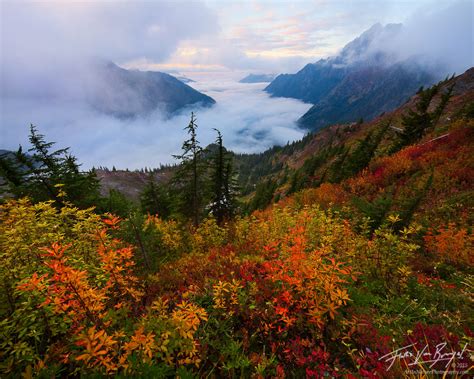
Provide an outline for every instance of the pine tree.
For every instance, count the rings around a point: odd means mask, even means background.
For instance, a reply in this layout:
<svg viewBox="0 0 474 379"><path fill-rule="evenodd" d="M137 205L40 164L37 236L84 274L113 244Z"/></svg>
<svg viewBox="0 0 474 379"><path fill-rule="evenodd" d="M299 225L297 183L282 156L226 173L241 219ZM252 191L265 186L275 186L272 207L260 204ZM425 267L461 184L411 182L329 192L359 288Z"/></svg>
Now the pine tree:
<svg viewBox="0 0 474 379"><path fill-rule="evenodd" d="M426 181L421 188L415 190L415 193L410 197L403 201L401 205L401 209L399 213L400 219L394 226L396 231L399 231L406 227L408 227L415 213L418 209L422 201L426 196L431 188L433 183L433 171L430 175Z"/></svg>
<svg viewBox="0 0 474 379"><path fill-rule="evenodd" d="M29 150L29 154L25 154L21 146L11 157L0 156L0 174L7 183L7 192L16 197L28 196L33 202L49 200L55 200L57 205L61 206L64 199L80 207L90 207L100 201L99 184L94 170L87 172L81 172L76 158L69 153L69 148L51 151L55 142L46 142L44 136L38 133L37 128L31 124L29 140L32 146ZM65 199L60 196L60 192L65 194Z"/></svg>
<svg viewBox="0 0 474 379"><path fill-rule="evenodd" d="M166 187L157 183L156 182L153 173L149 171L148 181L141 194L140 199L142 210L145 213L156 214L163 218L167 218L171 215L172 209L171 203L172 205L171 195Z"/></svg>
<svg viewBox="0 0 474 379"><path fill-rule="evenodd" d="M349 155L350 149L344 146L342 146L341 150L342 150L337 156L337 157L330 167L329 181L335 183L337 183L341 181L345 176L344 167L347 159Z"/></svg>
<svg viewBox="0 0 474 379"><path fill-rule="evenodd" d="M396 142L392 147L390 152L393 153L408 145L412 144L421 139L426 131L431 128L437 123L451 96L454 86L452 85L441 95L441 99L439 104L433 112L429 112L428 109L434 96L438 93L442 85L447 82L447 79L425 90L424 91L421 87L418 93L419 98L414 110L409 110L408 113L402 116L402 124L404 127L400 133Z"/></svg>
<svg viewBox="0 0 474 379"><path fill-rule="evenodd" d="M235 194L236 186L233 180L233 172L232 159L223 145L222 133L216 129L217 134L216 143L217 149L212 161L212 171L211 175L212 193L210 208L210 212L216 219L219 224L233 216L236 207L235 202Z"/></svg>
<svg viewBox="0 0 474 379"><path fill-rule="evenodd" d="M343 169L342 170L343 174L341 175L342 179L355 175L366 167L367 167L374 156L377 149L390 124L391 120L382 125L377 133L369 132L365 138L359 142L359 143L346 161Z"/></svg>
<svg viewBox="0 0 474 379"><path fill-rule="evenodd" d="M372 233L383 223L391 208L393 203L394 191L393 187L388 189L388 190L381 194L372 201L368 201L362 198L356 197L353 198L352 201L355 206L365 217L369 218L370 232Z"/></svg>
<svg viewBox="0 0 474 379"><path fill-rule="evenodd" d="M195 227L199 224L203 211L202 207L205 189L204 178L203 155L203 151L197 139L197 128L196 119L193 112L191 115L191 119L188 125L185 129L190 137L182 143L182 154L173 156L180 161L180 165L173 179L173 183L179 192L178 206L182 214L190 217Z"/></svg>

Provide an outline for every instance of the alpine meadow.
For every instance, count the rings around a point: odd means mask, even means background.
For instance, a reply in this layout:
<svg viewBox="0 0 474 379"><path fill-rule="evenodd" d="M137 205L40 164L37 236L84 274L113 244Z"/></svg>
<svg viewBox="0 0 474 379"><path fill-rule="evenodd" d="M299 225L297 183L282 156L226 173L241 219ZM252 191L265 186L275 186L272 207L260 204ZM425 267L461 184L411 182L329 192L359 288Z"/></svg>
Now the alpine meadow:
<svg viewBox="0 0 474 379"><path fill-rule="evenodd" d="M0 378L371 378L397 379L470 378L474 375L474 40L474 4L469 0L271 1L267 0L133 1L0 1Z"/></svg>

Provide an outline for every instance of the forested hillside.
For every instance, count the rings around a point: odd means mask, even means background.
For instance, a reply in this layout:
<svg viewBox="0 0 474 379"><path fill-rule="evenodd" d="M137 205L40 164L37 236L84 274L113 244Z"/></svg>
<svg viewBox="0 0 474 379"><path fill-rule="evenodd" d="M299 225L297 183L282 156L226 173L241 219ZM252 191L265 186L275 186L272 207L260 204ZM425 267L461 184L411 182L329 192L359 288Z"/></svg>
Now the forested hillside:
<svg viewBox="0 0 474 379"><path fill-rule="evenodd" d="M152 172L136 205L121 197L101 196L95 172L83 173L69 151L57 150L32 126L30 139L34 148L27 155L21 150L0 161L7 188L0 211L0 336L0 371L2 377L166 377L343 378L460 377L472 376L474 266L472 224L474 161L474 68L464 74L419 91L405 106L372 121L332 126L292 144L255 155L235 155L224 149L225 137L217 130L215 144L209 149L201 148L193 114L175 168L167 168L166 181L154 180L159 170Z"/></svg>

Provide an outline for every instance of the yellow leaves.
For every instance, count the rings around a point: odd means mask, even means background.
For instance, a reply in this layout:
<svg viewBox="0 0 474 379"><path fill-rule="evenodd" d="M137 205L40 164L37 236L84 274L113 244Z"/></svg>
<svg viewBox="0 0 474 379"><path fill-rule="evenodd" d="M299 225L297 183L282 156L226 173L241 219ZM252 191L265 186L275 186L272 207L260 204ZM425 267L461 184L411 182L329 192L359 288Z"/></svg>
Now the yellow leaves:
<svg viewBox="0 0 474 379"><path fill-rule="evenodd" d="M164 248L171 251L176 252L183 248L184 243L183 238L183 234L177 222L173 220L162 220L157 216L153 215L149 215L146 220L144 226L146 228L152 228L156 230L159 234L161 238L161 242Z"/></svg>
<svg viewBox="0 0 474 379"><path fill-rule="evenodd" d="M171 316L178 326L178 330L182 333L183 337L189 338L193 338L194 333L198 328L201 322L208 320L208 316L206 311L202 308L196 305L191 303L184 300L178 304L175 310L173 311Z"/></svg>
<svg viewBox="0 0 474 379"><path fill-rule="evenodd" d="M141 357L143 363L147 362L151 362L156 348L155 339L155 334L151 332L145 333L144 331L144 327L140 326L135 332L130 341L124 345L125 357L127 357L133 353L138 353Z"/></svg>
<svg viewBox="0 0 474 379"><path fill-rule="evenodd" d="M169 307L168 303L169 303L167 299L164 299L160 297L153 302L150 308L153 312L154 316L158 316L165 317L168 313L168 307Z"/></svg>
<svg viewBox="0 0 474 379"><path fill-rule="evenodd" d="M206 252L212 248L219 247L223 245L226 238L226 234L227 232L225 228L221 227L217 224L216 220L212 218L209 218L204 220L194 232L191 240L193 251L198 252Z"/></svg>
<svg viewBox="0 0 474 379"><path fill-rule="evenodd" d="M229 314L233 314L232 307L239 304L238 300L239 290L243 288L239 280L233 279L231 282L219 281L213 287L213 293L214 307L217 309L229 310Z"/></svg>
<svg viewBox="0 0 474 379"><path fill-rule="evenodd" d="M115 347L118 342L108 335L105 330L97 330L95 326L94 326L85 331L84 331L78 335L77 345L83 348L83 353L73 357L77 361L83 361L86 367L104 369L109 374L110 374L118 370L118 365L113 362L117 354Z"/></svg>
<svg viewBox="0 0 474 379"><path fill-rule="evenodd" d="M401 219L398 214L394 214L396 215L389 215L387 219L388 219L388 220L391 224L395 224L400 221L401 221Z"/></svg>

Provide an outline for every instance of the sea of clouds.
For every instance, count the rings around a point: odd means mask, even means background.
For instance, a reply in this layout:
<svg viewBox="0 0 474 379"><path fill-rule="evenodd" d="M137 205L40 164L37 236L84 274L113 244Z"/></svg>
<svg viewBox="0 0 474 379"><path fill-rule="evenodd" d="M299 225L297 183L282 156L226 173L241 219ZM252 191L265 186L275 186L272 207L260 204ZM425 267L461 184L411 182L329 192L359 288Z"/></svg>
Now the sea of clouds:
<svg viewBox="0 0 474 379"><path fill-rule="evenodd" d="M196 89L214 98L217 103L210 108L200 108L190 107L171 117L167 117L158 111L145 117L139 117L132 119L121 119L99 113L82 101L46 98L43 102L37 98L33 99L16 98L3 100L0 122L2 126L2 148L15 149L20 144L28 146L29 123L35 124L48 141L56 141L58 147L70 146L72 152L86 168L101 166L134 169L145 167L156 167L160 164L175 163L172 155L180 152L182 142L187 137L184 129L189 122L191 111L195 112L197 119L199 140L204 147L216 139L215 127L222 132L226 147L236 152L260 152L272 146L284 144L302 138L305 132L296 125L296 121L311 106L296 100L283 98L272 98L262 90L266 83L252 84L238 83L236 76L225 73L193 73L187 75L196 82L190 84Z"/></svg>

